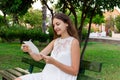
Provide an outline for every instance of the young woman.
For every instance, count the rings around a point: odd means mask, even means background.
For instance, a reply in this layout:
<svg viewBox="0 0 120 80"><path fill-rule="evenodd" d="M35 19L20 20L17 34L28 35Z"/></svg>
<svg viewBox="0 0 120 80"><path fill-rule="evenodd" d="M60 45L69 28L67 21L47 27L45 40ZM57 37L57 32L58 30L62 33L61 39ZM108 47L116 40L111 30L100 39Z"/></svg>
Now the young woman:
<svg viewBox="0 0 120 80"><path fill-rule="evenodd" d="M73 26L71 21L69 17L66 15L62 13L56 13L53 18L53 22L54 36L55 39L49 43L47 47L45 47L39 54L35 54L28 48L30 47L24 44L21 46L24 46L23 50L24 52L28 52L33 59L37 61L41 60L42 58L46 63L46 64L42 72L29 74L27 75L22 76L15 79L16 80L75 80L77 79L77 75L79 70L80 56L80 51L79 42L78 38L77 31L74 26ZM49 56L47 55L51 53L51 55Z"/></svg>

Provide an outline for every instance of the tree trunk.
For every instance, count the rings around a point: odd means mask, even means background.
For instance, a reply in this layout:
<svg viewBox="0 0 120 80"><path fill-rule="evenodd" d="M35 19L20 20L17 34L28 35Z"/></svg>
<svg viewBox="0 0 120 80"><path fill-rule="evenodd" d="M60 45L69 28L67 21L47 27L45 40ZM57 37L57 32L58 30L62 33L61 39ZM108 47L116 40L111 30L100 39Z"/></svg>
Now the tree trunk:
<svg viewBox="0 0 120 80"><path fill-rule="evenodd" d="M46 6L51 13L53 19L53 10L48 6L47 1L48 0L39 0L43 3L42 4Z"/></svg>
<svg viewBox="0 0 120 80"><path fill-rule="evenodd" d="M42 30L44 34L46 31L46 9L47 9L45 5L43 5L42 10Z"/></svg>
<svg viewBox="0 0 120 80"><path fill-rule="evenodd" d="M13 26L15 24L19 24L18 17L18 16L15 12L13 15Z"/></svg>
<svg viewBox="0 0 120 80"><path fill-rule="evenodd" d="M81 55L81 59L84 59L84 53L87 46L88 41L89 39L89 35L90 33L92 20L97 6L97 4L92 11L89 23L89 26L87 36L85 40L85 43L82 50Z"/></svg>
<svg viewBox="0 0 120 80"><path fill-rule="evenodd" d="M87 36L85 40L85 41L81 54L81 59L84 59L84 53L89 39L89 36L91 28L92 19L93 17L90 18L90 19L88 31Z"/></svg>
<svg viewBox="0 0 120 80"><path fill-rule="evenodd" d="M86 20L86 15L88 15L84 12L87 12L85 10L85 6L84 4L82 10L81 21L80 26L78 30L80 41L80 46L81 48L82 38L82 29L84 24L85 18Z"/></svg>
<svg viewBox="0 0 120 80"><path fill-rule="evenodd" d="M5 25L9 28L9 26L7 22L6 15L5 11L4 13L3 11L4 17L4 21Z"/></svg>

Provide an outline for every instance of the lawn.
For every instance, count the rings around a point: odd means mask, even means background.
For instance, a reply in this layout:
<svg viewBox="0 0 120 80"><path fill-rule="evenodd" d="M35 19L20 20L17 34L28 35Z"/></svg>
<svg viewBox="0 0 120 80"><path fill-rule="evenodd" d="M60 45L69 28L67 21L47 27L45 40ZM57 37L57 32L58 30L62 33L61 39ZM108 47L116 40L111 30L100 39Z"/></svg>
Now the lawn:
<svg viewBox="0 0 120 80"><path fill-rule="evenodd" d="M84 58L87 60L89 60L101 62L103 63L102 72L100 74L94 73L95 74L88 73L88 74L93 76L96 75L96 76L101 78L101 80L120 80L120 75L119 77L120 73L120 44L113 44L101 43L91 42L93 43L89 43L89 45L87 47Z"/></svg>
<svg viewBox="0 0 120 80"><path fill-rule="evenodd" d="M94 42L90 42L87 47L85 53L84 59L93 61L102 62L103 64L102 68L102 72L101 73L97 73L93 72L94 73L89 72L85 73L90 75L93 76L94 76L101 79L102 80L120 80L120 75L119 77L120 71L120 55L119 57L120 53L120 44L112 44L102 43ZM0 69L6 69L15 67L19 67L18 66L23 68L26 69L28 68L28 65L25 64L20 61L22 56L29 56L25 54L21 51L20 46L22 46L18 43L14 42L10 43L0 43ZM39 46L38 44L37 46ZM40 47L39 49L41 49Z"/></svg>

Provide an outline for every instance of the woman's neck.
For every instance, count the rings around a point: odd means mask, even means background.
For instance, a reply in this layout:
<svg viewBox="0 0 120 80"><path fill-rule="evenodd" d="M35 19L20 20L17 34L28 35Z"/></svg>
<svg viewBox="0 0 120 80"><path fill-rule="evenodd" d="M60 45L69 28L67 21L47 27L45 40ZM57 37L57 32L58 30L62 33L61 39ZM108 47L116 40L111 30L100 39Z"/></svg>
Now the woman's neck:
<svg viewBox="0 0 120 80"><path fill-rule="evenodd" d="M71 36L68 34L63 34L65 35L61 35L62 40L63 39Z"/></svg>

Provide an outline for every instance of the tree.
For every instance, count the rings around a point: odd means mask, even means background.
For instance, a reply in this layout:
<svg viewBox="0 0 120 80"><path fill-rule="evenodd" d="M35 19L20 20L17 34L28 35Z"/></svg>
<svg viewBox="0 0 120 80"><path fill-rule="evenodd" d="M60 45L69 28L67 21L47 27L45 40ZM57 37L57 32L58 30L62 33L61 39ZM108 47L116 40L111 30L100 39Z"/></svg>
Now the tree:
<svg viewBox="0 0 120 80"><path fill-rule="evenodd" d="M48 4L47 5L48 0L40 0L43 6L44 4L51 13L51 14L53 18L53 13L54 15L53 10ZM51 4L52 3L53 3L54 0L49 0Z"/></svg>
<svg viewBox="0 0 120 80"><path fill-rule="evenodd" d="M120 15L116 17L115 20L116 25L117 29L117 30L120 34Z"/></svg>
<svg viewBox="0 0 120 80"><path fill-rule="evenodd" d="M69 15L71 15L71 13L74 17L74 22L77 29L78 27L77 13L78 11L77 12L78 7L78 3L77 2L79 1L75 0L77 1L71 0L59 0L57 4L56 3L56 8L58 8L57 12L60 11L62 11L64 13L68 12L68 16ZM69 10L70 11L68 11L68 10ZM78 13L78 15L79 15L79 14Z"/></svg>
<svg viewBox="0 0 120 80"><path fill-rule="evenodd" d="M0 27L4 25L3 22L4 24L4 20L2 16L0 14Z"/></svg>
<svg viewBox="0 0 120 80"><path fill-rule="evenodd" d="M9 0L11 1L7 0L1 0L0 3L1 3L0 5L0 9L3 13L5 18L6 16L6 14L11 15L12 13L13 17L13 23L18 23L18 16L23 15L24 15L31 6L31 5L33 2L33 0Z"/></svg>
<svg viewBox="0 0 120 80"><path fill-rule="evenodd" d="M27 23L34 27L36 27L40 28L42 25L41 26L42 22L42 12L39 10L33 10L32 8L30 9L29 10L24 16L20 18L22 23L23 20L23 23Z"/></svg>
<svg viewBox="0 0 120 80"><path fill-rule="evenodd" d="M47 14L46 16L47 12L47 6L46 8L45 4L43 4L45 2L41 1L42 2L42 30L44 34L46 30L46 20ZM45 0L46 2L48 1L46 0Z"/></svg>
<svg viewBox="0 0 120 80"><path fill-rule="evenodd" d="M92 22L96 24L99 24L100 26L100 24L105 22L104 17L105 16L101 15L97 14L97 15L93 17L93 21Z"/></svg>
<svg viewBox="0 0 120 80"><path fill-rule="evenodd" d="M97 14L97 15L93 17L92 23L93 23L99 28L100 25L105 22L104 16L102 15ZM99 30L100 29L96 30L99 31ZM102 31L101 29L100 31ZM93 28L93 30L94 30L94 29Z"/></svg>
<svg viewBox="0 0 120 80"><path fill-rule="evenodd" d="M115 9L113 8L117 6L120 7L120 1L118 0L58 0L57 6L59 6L59 8L62 12L66 13L67 10L69 10L69 14L67 15L70 15L72 13L74 15L75 19L75 23L76 27L78 30L79 35L80 39L81 42L82 40L82 31L84 27L85 20L88 18L89 18L89 25L86 40L85 38L85 43L81 53L81 59L83 59L84 55L83 55L87 45L88 41L91 28L91 24L94 16L97 14L103 15L102 14L103 10L107 10L109 11ZM79 14L77 15L76 13L78 9L82 12L79 25L78 24L77 17ZM40 0L44 2L42 3L45 4L49 10L50 10L52 15L53 15L53 9L51 9L47 3L47 1L45 0ZM52 4L54 0L50 0L50 1Z"/></svg>
<svg viewBox="0 0 120 80"><path fill-rule="evenodd" d="M6 2L9 0L0 0L0 9L3 13L4 17L4 21L5 25L7 25L8 28L7 18L6 20L7 9L5 8L8 8Z"/></svg>
<svg viewBox="0 0 120 80"><path fill-rule="evenodd" d="M120 7L120 1L118 0L59 0L58 4L56 5L62 10L60 11L66 12L66 9L68 9L70 13L72 13L76 19L75 18L75 23L77 26L77 18L76 11L78 8L81 12L82 10L81 19L80 18L81 22L78 24L80 24L78 28L79 35L80 39L81 42L82 40L81 41L82 34L82 30L84 26L84 21L85 23L86 18L89 18L89 26L86 39L85 38L85 43L81 53L81 59L85 56L83 55L86 48L89 37L90 32L91 28L91 24L94 16L97 14L103 15L102 14L103 10L109 10L107 11L111 10L115 9L113 8L117 6Z"/></svg>
<svg viewBox="0 0 120 80"><path fill-rule="evenodd" d="M106 25L105 23L106 28L105 26L106 30L106 35L111 36L111 30L114 30L115 32L114 26L115 28L114 24L115 26L114 22L114 18L111 16L109 16L106 20Z"/></svg>

